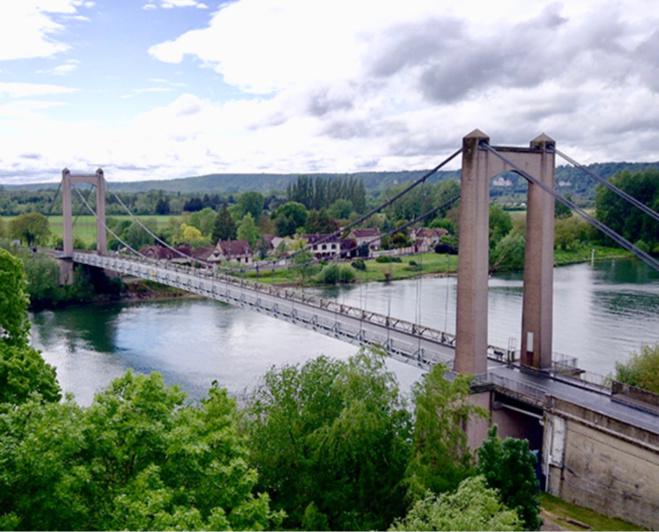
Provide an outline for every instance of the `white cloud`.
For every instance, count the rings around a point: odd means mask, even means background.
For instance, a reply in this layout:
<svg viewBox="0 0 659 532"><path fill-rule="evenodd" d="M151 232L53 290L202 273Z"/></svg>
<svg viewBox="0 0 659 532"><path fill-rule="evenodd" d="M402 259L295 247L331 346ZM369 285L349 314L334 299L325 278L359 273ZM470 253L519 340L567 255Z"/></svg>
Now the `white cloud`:
<svg viewBox="0 0 659 532"><path fill-rule="evenodd" d="M65 15L76 16L77 10L83 4L81 0L22 0L18 1L6 1L2 3L2 16L0 16L0 61L40 57L48 57L68 49L68 45L57 38L62 32L63 26L53 20L53 15Z"/></svg>
<svg viewBox="0 0 659 532"><path fill-rule="evenodd" d="M0 95L7 96L11 98L20 98L70 93L78 91L76 89L59 85L30 83L8 82L0 82Z"/></svg>
<svg viewBox="0 0 659 532"><path fill-rule="evenodd" d="M79 60L74 59L70 59L60 64L46 72L59 76L63 76L71 73L75 71L78 67L80 63Z"/></svg>
<svg viewBox="0 0 659 532"><path fill-rule="evenodd" d="M208 9L208 5L203 2L196 0L159 0L159 4L157 4L155 0L150 0L142 6L142 10L153 10L158 8L158 5L163 9L169 9L185 7L194 7L198 9Z"/></svg>
<svg viewBox="0 0 659 532"><path fill-rule="evenodd" d="M616 160L659 160L659 76L655 51L659 45L659 17L651 2L640 0L625 3L573 2L562 5L521 1L443 3L408 0L404 3L378 1L238 0L213 13L207 25L150 48L152 56L173 64L192 58L244 92L241 98L219 100L195 94L195 79L148 78L144 88L126 89L125 97L173 91L168 104L155 106L124 122L59 122L48 115L48 102L27 99L30 95L58 93L13 85L3 91L27 98L8 107L0 134L4 161L28 151L42 154L42 160L20 160L25 175L37 176L41 168L105 166L109 179L154 179L223 171L306 172L428 168L459 145L462 136L478 126L491 135L493 143L525 144L543 130L555 138L561 148L586 162ZM143 6L165 7L154 0ZM204 87L204 94L213 94L213 87Z"/></svg>

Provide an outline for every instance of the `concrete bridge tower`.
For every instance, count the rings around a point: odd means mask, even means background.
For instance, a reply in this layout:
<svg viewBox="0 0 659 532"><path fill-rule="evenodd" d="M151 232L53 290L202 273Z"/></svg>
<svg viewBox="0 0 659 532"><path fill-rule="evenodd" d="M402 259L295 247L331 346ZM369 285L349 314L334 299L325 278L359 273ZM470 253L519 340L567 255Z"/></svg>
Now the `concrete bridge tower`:
<svg viewBox="0 0 659 532"><path fill-rule="evenodd" d="M464 137L461 182L461 200L459 222L459 242L455 371L479 375L487 373L487 360L489 244L489 195L491 178L505 171L514 169L482 145L489 144L489 136L477 129ZM554 198L535 185L529 182L527 208L521 346L521 364L539 370L550 369L552 360L552 338L554 231ZM531 141L529 147L492 147L514 164L553 189L555 168L554 140L543 134Z"/></svg>
<svg viewBox="0 0 659 532"><path fill-rule="evenodd" d="M62 172L62 203L63 225L63 254L60 263L60 283L69 285L73 280L73 229L72 206L72 188L77 183L87 183L96 187L96 251L101 255L107 254L107 242L105 212L105 203L106 183L103 170L99 168L94 174L73 175L66 167Z"/></svg>

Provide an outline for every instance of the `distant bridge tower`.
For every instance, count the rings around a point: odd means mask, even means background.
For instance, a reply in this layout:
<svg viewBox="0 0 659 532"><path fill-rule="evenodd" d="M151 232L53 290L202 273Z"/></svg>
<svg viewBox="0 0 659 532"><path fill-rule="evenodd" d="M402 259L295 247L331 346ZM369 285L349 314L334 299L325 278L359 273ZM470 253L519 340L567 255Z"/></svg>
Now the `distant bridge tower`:
<svg viewBox="0 0 659 532"><path fill-rule="evenodd" d="M489 195L491 177L513 169L481 145L489 143L489 136L477 129L464 137L462 160L457 299L456 350L454 369L461 373L483 374L487 373L487 362L489 243ZM521 365L541 370L550 368L552 360L553 265L554 261L554 197L529 182L527 206L521 348ZM531 141L529 147L492 147L513 163L549 187L554 188L555 172L554 140L543 134Z"/></svg>
<svg viewBox="0 0 659 532"><path fill-rule="evenodd" d="M66 167L62 172L62 194L63 234L63 259L60 264L60 283L69 285L73 279L73 265L72 261L73 251L72 187L77 183L87 183L96 187L96 248L98 253L102 255L107 253L107 242L105 213L106 209L105 203L106 183L103 170L99 168L94 174L73 175Z"/></svg>

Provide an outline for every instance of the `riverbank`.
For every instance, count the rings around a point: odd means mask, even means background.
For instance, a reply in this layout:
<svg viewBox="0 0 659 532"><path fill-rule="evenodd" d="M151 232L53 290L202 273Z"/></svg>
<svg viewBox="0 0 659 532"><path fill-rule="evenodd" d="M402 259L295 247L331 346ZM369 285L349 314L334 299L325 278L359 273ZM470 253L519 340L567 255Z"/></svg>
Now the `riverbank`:
<svg viewBox="0 0 659 532"><path fill-rule="evenodd" d="M342 263L353 269L355 283L380 282L388 282L409 279L424 276L438 276L453 275L457 273L458 255L425 253L414 255L398 257L396 262L379 262L375 259L364 260L365 270L351 267L349 262ZM596 261L627 258L632 256L628 251L618 248L595 245L572 250L555 250L555 266L561 266ZM284 269L271 272L247 272L245 277L262 283L285 286L324 286L310 276L303 283L298 272L291 269Z"/></svg>

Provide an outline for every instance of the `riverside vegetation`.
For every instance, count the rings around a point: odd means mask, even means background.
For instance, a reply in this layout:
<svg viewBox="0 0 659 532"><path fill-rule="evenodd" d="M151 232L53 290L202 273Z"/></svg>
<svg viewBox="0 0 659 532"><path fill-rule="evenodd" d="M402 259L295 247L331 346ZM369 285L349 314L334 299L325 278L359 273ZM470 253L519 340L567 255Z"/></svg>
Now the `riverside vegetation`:
<svg viewBox="0 0 659 532"><path fill-rule="evenodd" d="M96 396L90 407L79 407L70 396L62 398L54 371L28 343L26 280L20 260L0 249L0 529L344 529L429 528L514 530L535 529L538 523L538 488L534 472L534 459L525 442L499 439L493 431L475 458L468 449L462 426L467 417L485 414L468 402L469 376L446 380L443 366L437 366L415 387L411 404L401 394L394 376L385 369L382 354L364 351L344 362L320 357L300 366L272 367L241 407L215 382L200 402L191 404L176 386L166 386L159 374L139 375L128 372ZM513 488L523 489L526 497L519 499ZM469 513L459 510L469 504Z"/></svg>

